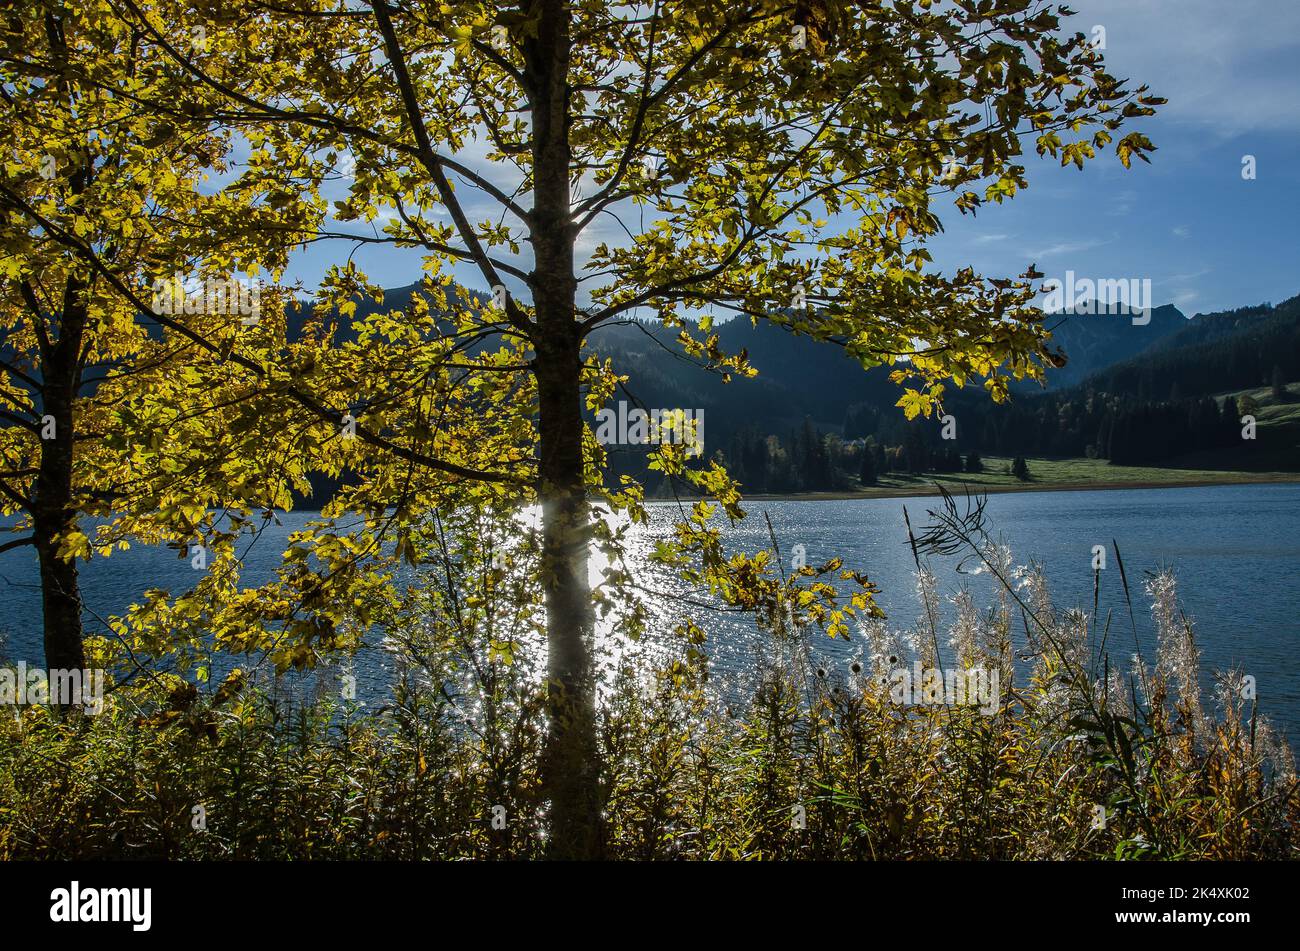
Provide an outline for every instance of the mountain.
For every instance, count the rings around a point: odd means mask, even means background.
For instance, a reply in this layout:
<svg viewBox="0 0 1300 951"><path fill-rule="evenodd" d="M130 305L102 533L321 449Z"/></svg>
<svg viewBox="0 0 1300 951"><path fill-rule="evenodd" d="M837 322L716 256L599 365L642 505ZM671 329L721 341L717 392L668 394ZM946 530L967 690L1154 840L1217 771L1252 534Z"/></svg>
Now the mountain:
<svg viewBox="0 0 1300 951"><path fill-rule="evenodd" d="M879 367L866 371L840 348L801 337L764 321L755 326L747 320L736 320L717 326L721 349L733 353L745 349L759 376L747 379L735 378L728 383L681 355L675 340L676 333L648 323L618 325L596 329L587 342L597 354L614 359L616 367L630 376L626 393L649 408L706 407L710 425L719 434L752 425L768 427L770 432L782 432L809 417L822 429L841 427L846 407L858 402L893 403L897 398L897 387L888 380L888 370Z"/></svg>
<svg viewBox="0 0 1300 951"><path fill-rule="evenodd" d="M849 440L873 438L881 471L902 466L913 472L953 464L954 451L1043 456L1093 456L1121 464L1177 464L1178 456L1194 453L1213 469L1213 456L1236 460L1230 468L1242 468L1235 402L1222 400L1222 394L1270 385L1271 379L1300 380L1300 300L1299 296L1277 306L1261 305L1188 319L1171 304L1152 309L1150 319L1135 323L1132 314L1048 314L1053 347L1068 357L1064 368L1048 371L1046 385L1016 384L1009 405L992 405L977 382L948 394L944 410L962 421L957 442L941 443L934 419L907 422L895 405L900 389L888 379L890 368L864 370L837 345L813 341L770 323L736 319L715 327L724 352L746 351L759 376L726 382L681 353L674 332L651 322L623 322L599 328L588 337L588 347L629 377L625 390L613 398L647 409L704 409L706 454L722 451L730 464L749 469L749 483L782 492L842 486L862 464L858 448L828 443L829 463L817 447L827 433ZM1300 468L1292 438L1273 429L1255 449L1259 465ZM645 446L610 446L611 470L645 477ZM386 291L383 305L360 300L357 315L406 306L418 284ZM297 333L310 317L310 309L291 318L291 333ZM815 485L805 476L814 466L830 473ZM339 328L339 340L349 336L348 327Z"/></svg>
<svg viewBox="0 0 1300 951"><path fill-rule="evenodd" d="M1273 307L1268 304L1200 316L1176 332L1162 338L1135 358L1123 360L1092 374L1086 381L1086 387L1097 391L1153 399L1220 393L1270 385L1276 369L1285 381L1300 380L1300 295Z"/></svg>
<svg viewBox="0 0 1300 951"><path fill-rule="evenodd" d="M1134 316L1127 312L1112 314L1100 313L1100 305L1093 305L1093 313L1047 314L1045 325L1052 330L1054 347L1064 352L1067 357L1066 366L1048 375L1048 389L1066 388L1080 382L1101 369L1159 346L1198 321L1190 321L1172 304L1151 309L1147 323L1135 323Z"/></svg>
<svg viewBox="0 0 1300 951"><path fill-rule="evenodd" d="M798 336L774 324L737 319L716 325L721 347L729 353L745 349L760 376L727 384L682 356L675 342L676 333L651 322L617 324L598 328L588 337L588 345L598 353L615 359L632 377L629 386L634 396L649 406L707 406L724 425L765 419L778 428L810 417L819 425L836 428L843 422L846 406L865 402L892 405L898 396L885 367L866 371L838 347ZM1066 366L1048 372L1047 389L1066 389L1105 368L1156 347L1201 323L1188 321L1177 308L1167 305L1153 309L1148 324L1135 324L1128 314L1048 314L1047 325L1053 332L1053 347L1067 356ZM420 287L415 284L385 290L382 305L368 298L358 301L357 318L379 311L403 309ZM289 337L296 337L314 312L310 305L289 314ZM1018 393L1038 392L1042 388L1033 383L1018 386ZM483 302L487 294L463 289L464 294ZM337 330L340 340L351 336L344 325Z"/></svg>
<svg viewBox="0 0 1300 951"><path fill-rule="evenodd" d="M404 310L409 306L413 296L421 291L421 283L383 289L383 302L377 302L367 295L355 298L357 307L352 320L356 321L373 314ZM286 333L290 341L298 340L307 324L313 320L315 313L315 304L308 300L286 309ZM491 298L489 294L470 289L454 286L447 288L447 296L453 300L472 300L481 305ZM339 342L355 340L356 334L345 320L335 318L332 338Z"/></svg>
<svg viewBox="0 0 1300 951"><path fill-rule="evenodd" d="M767 432L782 434L801 424L806 417L823 430L840 430L849 408L863 403L882 409L893 407L900 391L888 378L891 367L865 370L836 346L797 336L774 324L737 319L717 326L721 347L729 353L745 349L759 376L724 384L680 356L673 341L676 335L650 324L622 324L596 330L588 344L601 355L611 357L630 377L628 391L649 407L706 407L718 437L749 424L767 428ZM1149 323L1135 324L1129 314L1053 314L1047 318L1053 333L1052 347L1067 356L1065 367L1048 371L1046 390L1066 389L1113 364L1149 350L1192 325L1177 308L1167 305L1151 310ZM1045 387L1029 381L1012 387L1018 397L1041 392Z"/></svg>

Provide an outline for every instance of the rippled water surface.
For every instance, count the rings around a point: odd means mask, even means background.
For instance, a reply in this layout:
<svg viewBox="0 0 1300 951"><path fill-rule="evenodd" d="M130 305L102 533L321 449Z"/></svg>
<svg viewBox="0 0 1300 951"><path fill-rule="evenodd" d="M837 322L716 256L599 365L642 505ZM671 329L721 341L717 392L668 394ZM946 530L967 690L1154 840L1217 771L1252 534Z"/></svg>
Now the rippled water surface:
<svg viewBox="0 0 1300 951"><path fill-rule="evenodd" d="M1135 590L1145 573L1166 565L1175 569L1184 608L1195 624L1204 665L1211 670L1239 667L1257 679L1261 708L1285 728L1293 743L1300 734L1300 484L1006 494L990 496L987 509L994 532L1012 547L1017 563L1042 563L1058 606L1092 608L1092 546L1117 540ZM828 501L755 501L745 504L752 517L728 531L729 543L748 551L771 545L762 513L767 512L787 560L795 545L803 545L810 565L840 554L848 566L863 570L883 589L878 601L899 625L910 625L919 608L902 510L906 504L915 527L927 521L926 510L939 504L935 498ZM85 566L82 573L89 622L121 611L147 586L181 591L194 581L188 562L169 549L135 549ZM7 657L40 664L40 603L31 548L0 554L0 625ZM747 620L687 606L680 597L666 602L665 612L691 610L709 633L715 665L721 675L740 676L753 661L757 632ZM279 562L280 540L312 516L293 512L250 550L245 577L251 582L268 575ZM1113 636L1131 647L1132 639L1113 559L1103 577L1103 604L1116 608ZM935 564L944 593L952 594L964 584L988 601L987 579L957 573L955 559ZM668 532L677 511L673 505L654 505L649 528L637 534L637 549L647 551L657 535ZM1145 597L1135 600L1140 640L1148 653L1155 646ZM857 645L817 641L831 664L843 660ZM646 571L646 585L681 595L670 578ZM383 679L385 665L374 660L367 679Z"/></svg>

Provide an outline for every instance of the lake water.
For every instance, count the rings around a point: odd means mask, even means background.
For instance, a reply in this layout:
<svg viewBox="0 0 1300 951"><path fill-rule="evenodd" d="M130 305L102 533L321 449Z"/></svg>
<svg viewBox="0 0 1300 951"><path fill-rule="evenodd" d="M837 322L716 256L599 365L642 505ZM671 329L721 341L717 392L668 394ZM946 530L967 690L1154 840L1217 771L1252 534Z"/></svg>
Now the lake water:
<svg viewBox="0 0 1300 951"><path fill-rule="evenodd" d="M1117 540L1134 593L1140 642L1147 659L1154 657L1154 635L1141 583L1144 574L1162 567L1174 568L1184 609L1194 623L1206 672L1237 667L1256 678L1261 707L1294 741L1300 731L1300 484L1264 484L1186 488L1024 493L991 495L987 509L993 532L1011 546L1017 565L1035 560L1044 567L1057 606L1092 608L1092 546L1108 547L1108 570L1103 573L1103 605L1113 607L1113 662L1127 666L1132 640L1110 543ZM883 589L878 602L900 626L909 626L919 610L902 511L906 504L915 528L925 523L938 498L827 501L752 501L745 505L751 517L728 533L731 544L748 551L770 545L763 512L767 512L787 560L794 545L803 545L810 565L840 554L848 566L864 571ZM193 569L171 549L135 549L82 567L88 627L98 627L94 618L119 613L146 586L182 590L193 582ZM5 636L4 655L40 666L40 603L33 552L27 549L0 554L0 630ZM746 620L705 611L697 619L708 632L716 667L722 674L741 674L753 658L754 629ZM312 516L290 512L254 546L245 574L250 581L268 575L279 560L278 540ZM954 559L933 563L943 591L949 595L965 584L986 602L987 581L957 573ZM639 537L646 548L672 524L675 506L653 505L649 529ZM830 661L842 660L857 647L815 638ZM384 664L375 660L365 679L383 680Z"/></svg>

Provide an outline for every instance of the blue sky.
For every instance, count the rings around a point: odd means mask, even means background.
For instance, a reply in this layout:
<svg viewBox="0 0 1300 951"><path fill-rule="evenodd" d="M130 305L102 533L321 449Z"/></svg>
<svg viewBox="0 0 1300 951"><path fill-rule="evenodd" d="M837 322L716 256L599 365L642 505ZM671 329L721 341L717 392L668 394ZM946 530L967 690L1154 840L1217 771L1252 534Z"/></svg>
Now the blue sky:
<svg viewBox="0 0 1300 951"><path fill-rule="evenodd" d="M1300 292L1300 68L1300 2L1281 0L1074 0L1070 27L1091 35L1095 26L1105 27L1105 55L1109 70L1170 100L1157 116L1131 127L1145 132L1158 147L1149 166L1138 161L1127 171L1109 151L1081 170L1030 154L1025 157L1030 187L1010 202L982 210L976 218L940 208L947 231L930 245L937 267L949 273L967 264L990 276L1016 275L1033 261L1050 279L1071 270L1079 277L1151 279L1153 304L1175 303L1187 316L1265 302L1277 303ZM420 253L371 247L356 250L355 261L384 287L408 284L419 278ZM328 266L349 253L348 247L329 242L296 254L289 276L313 287ZM1243 180L1241 163L1246 155L1255 156L1256 178ZM456 277L479 287L475 274L457 269ZM583 237L591 244L607 236L598 232Z"/></svg>
<svg viewBox="0 0 1300 951"><path fill-rule="evenodd" d="M1128 171L1108 154L1081 170L1028 156L1029 189L1002 207L982 211L976 221L944 219L949 231L932 246L936 261L945 271L968 263L984 273L1016 273L1031 260L1050 277L1072 270L1080 277L1151 278L1154 304L1174 303L1188 316L1268 301L1275 303L1300 293L1300 27L1300 3L1285 0L1074 0L1072 26L1089 35L1094 24L1106 27L1106 60L1111 73L1145 83L1170 103L1139 126L1158 146L1149 165L1138 162ZM1242 180L1242 158L1256 156L1256 179Z"/></svg>

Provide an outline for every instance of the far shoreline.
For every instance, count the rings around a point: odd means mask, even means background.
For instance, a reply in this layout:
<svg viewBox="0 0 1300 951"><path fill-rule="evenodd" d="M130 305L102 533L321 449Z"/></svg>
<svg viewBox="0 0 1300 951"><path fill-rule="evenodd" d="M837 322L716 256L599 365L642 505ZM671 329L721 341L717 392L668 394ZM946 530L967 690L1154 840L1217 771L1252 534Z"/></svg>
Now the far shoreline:
<svg viewBox="0 0 1300 951"><path fill-rule="evenodd" d="M1032 479L1027 483L988 483L948 478L932 480L924 484L897 486L877 486L868 489L802 493L746 493L741 485L741 502L814 502L926 497L938 497L937 482L953 494L964 494L967 489L974 494L997 494L1047 492L1071 492L1101 490L1192 488L1199 487L1286 484L1300 484L1300 472L1226 472L1222 477L1177 479L1133 479L1065 481L1053 482ZM703 495L683 494L679 499L647 495L644 500L646 504L671 504L681 501L705 499ZM309 503L295 506L291 511L319 513L322 508ZM592 495L588 501L597 502L600 497Z"/></svg>
<svg viewBox="0 0 1300 951"><path fill-rule="evenodd" d="M943 480L942 487L955 495L972 489L972 494L1001 494L1035 492L1181 488L1223 486L1233 486L1300 483L1300 473L1271 473L1249 478L1195 479L1181 481L1159 480L1123 480L1092 482L992 484L959 480ZM773 494L744 494L742 485L742 502L763 501L794 502L860 500L939 496L938 483L932 482L926 485L908 486L889 486L853 491ZM659 500L646 501L674 501L670 499Z"/></svg>

